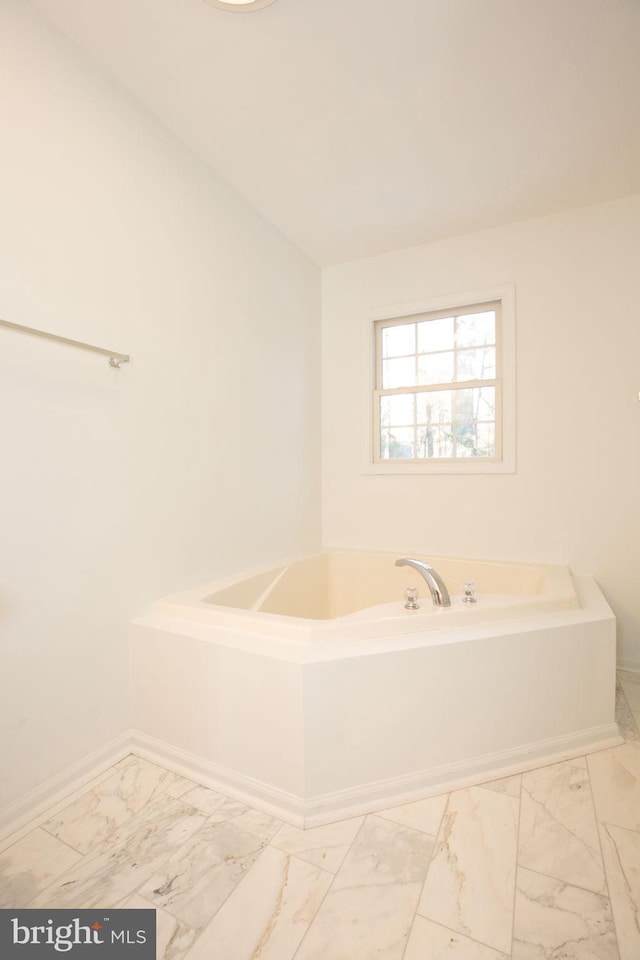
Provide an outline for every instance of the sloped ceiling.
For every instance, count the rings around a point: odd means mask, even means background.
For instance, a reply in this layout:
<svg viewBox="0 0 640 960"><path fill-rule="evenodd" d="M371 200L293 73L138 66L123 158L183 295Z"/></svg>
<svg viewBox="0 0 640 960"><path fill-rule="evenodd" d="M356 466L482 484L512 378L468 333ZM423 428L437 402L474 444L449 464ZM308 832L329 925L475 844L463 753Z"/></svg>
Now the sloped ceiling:
<svg viewBox="0 0 640 960"><path fill-rule="evenodd" d="M254 14L229 14L198 0L30 0L34 6L239 191L318 264L327 265L495 225L640 193L640 2L636 0L282 0Z"/></svg>

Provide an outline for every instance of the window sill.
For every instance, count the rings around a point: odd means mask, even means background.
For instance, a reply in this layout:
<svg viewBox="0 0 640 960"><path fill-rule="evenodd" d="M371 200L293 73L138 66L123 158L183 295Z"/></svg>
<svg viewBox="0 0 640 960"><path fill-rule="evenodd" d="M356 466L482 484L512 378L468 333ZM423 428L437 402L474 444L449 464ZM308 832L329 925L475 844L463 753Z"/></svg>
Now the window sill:
<svg viewBox="0 0 640 960"><path fill-rule="evenodd" d="M516 473L515 458L507 458L500 460L480 460L476 458L470 459L431 461L387 461L364 464L362 471L363 475L375 475L380 476L389 475L400 476L423 475L473 475L496 474L512 474Z"/></svg>

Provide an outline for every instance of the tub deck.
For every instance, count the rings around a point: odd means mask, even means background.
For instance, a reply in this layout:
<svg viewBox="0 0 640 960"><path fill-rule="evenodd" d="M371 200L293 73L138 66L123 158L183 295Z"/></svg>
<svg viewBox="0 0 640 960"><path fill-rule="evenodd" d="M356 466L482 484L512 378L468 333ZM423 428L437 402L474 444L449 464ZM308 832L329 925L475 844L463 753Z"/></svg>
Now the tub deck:
<svg viewBox="0 0 640 960"><path fill-rule="evenodd" d="M394 567L398 554L354 551L331 551L164 598L154 604L154 613L272 637L285 637L302 641L363 639L460 627L522 615L579 607L573 581L567 567L546 565L514 564L413 555L435 567L443 578L453 601L450 608L435 608L423 578L411 567ZM409 586L418 587L421 609L408 611L404 606L404 591ZM464 584L469 581L476 583L477 604L462 603Z"/></svg>

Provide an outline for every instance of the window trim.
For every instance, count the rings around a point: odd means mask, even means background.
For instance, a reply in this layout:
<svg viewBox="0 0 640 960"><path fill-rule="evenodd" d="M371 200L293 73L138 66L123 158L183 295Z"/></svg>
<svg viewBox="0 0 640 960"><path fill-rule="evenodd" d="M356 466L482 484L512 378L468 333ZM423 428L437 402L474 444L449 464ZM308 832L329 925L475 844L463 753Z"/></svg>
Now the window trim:
<svg viewBox="0 0 640 960"><path fill-rule="evenodd" d="M416 303L384 308L368 315L364 325L366 340L365 356L367 360L366 430L363 473L374 475L411 475L516 473L516 443L515 436L516 414L515 375L516 360L515 339L515 285L507 285L446 296ZM380 321L408 321L411 317L429 313L435 313L480 306L500 301L500 335L499 344L501 376L496 376L496 435L500 436L501 456L492 459L475 457L426 460L376 460L376 450L380 450L377 366L379 355L376 342ZM476 385L476 381L469 381L467 385Z"/></svg>

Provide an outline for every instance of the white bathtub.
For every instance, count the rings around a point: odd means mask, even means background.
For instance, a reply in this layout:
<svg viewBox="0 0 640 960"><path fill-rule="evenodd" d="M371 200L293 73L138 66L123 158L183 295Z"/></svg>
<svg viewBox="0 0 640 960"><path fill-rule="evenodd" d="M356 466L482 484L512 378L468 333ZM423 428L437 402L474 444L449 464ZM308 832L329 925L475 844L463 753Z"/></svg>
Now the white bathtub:
<svg viewBox="0 0 640 960"><path fill-rule="evenodd" d="M419 798L620 743L614 719L615 681L615 619L594 580L572 577L567 568L532 564L510 564L421 556L441 573L453 598L451 608L434 608L425 583L413 569L393 565L399 554L333 551L158 600L150 614L132 624L132 673L137 751L187 776L304 827ZM404 610L403 592L409 586L417 586L422 597L418 611ZM476 582L478 603L467 605L461 601L463 583Z"/></svg>
<svg viewBox="0 0 640 960"><path fill-rule="evenodd" d="M434 607L424 579L412 567L395 567L398 554L348 551L331 551L216 583L162 599L153 606L156 613L258 635L307 641L368 639L452 628L544 611L578 608L578 603L571 575L566 567L467 560L411 555L432 565L443 578L451 596L451 607ZM421 596L419 610L405 610L404 591L409 586L417 587ZM477 587L477 603L463 603L463 585L471 580Z"/></svg>

